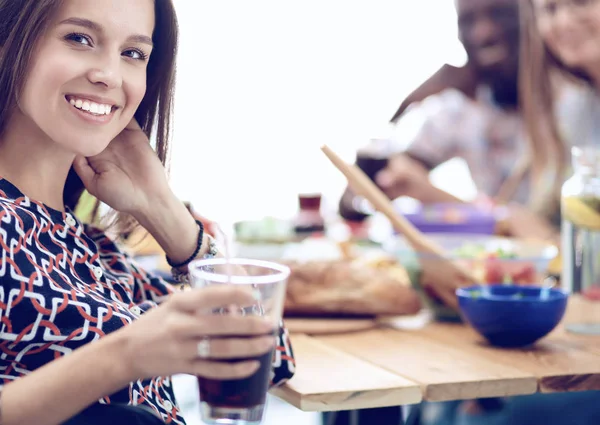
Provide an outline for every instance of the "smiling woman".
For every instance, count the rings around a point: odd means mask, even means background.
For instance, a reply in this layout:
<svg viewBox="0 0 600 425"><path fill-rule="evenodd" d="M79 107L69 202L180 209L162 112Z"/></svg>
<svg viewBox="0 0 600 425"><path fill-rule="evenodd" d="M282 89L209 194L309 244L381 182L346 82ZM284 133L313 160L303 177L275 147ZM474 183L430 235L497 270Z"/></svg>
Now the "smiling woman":
<svg viewBox="0 0 600 425"><path fill-rule="evenodd" d="M81 223L71 210L85 189L99 200L141 224L163 247L177 277L186 277L188 264L196 258L210 258L219 254L213 240L207 236L170 189L163 166L169 139L177 32L175 13L169 0L104 0L100 2L72 0L0 0L0 161L0 423L51 425L60 423L87 424L93 415L103 423L185 423L177 406L169 376L178 372L216 379L244 378L255 372L259 364L254 359L273 351L273 326L262 317L207 316L197 313L225 306L255 304L255 299L246 291L230 287L209 288L177 293L170 285L140 268L103 230ZM288 360L277 363L276 377L289 377ZM152 151L148 136L155 132L158 152ZM211 346L207 357L205 342L213 337L222 341Z"/></svg>

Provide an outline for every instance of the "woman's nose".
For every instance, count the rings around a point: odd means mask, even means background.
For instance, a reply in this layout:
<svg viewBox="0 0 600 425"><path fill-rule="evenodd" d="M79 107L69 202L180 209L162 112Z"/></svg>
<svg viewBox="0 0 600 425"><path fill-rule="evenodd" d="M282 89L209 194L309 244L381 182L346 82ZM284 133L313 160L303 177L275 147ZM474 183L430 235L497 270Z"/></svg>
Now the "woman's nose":
<svg viewBox="0 0 600 425"><path fill-rule="evenodd" d="M116 58L112 57L104 57L96 63L90 69L88 72L88 78L91 83L102 85L109 89L120 88L122 84L122 78L120 66L121 61L120 58Z"/></svg>

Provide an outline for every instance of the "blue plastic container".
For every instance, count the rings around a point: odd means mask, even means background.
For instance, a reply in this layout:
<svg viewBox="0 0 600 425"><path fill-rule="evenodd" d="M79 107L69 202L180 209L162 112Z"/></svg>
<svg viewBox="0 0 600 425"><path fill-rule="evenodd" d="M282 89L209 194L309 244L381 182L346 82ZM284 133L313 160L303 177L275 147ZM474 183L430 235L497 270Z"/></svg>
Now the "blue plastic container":
<svg viewBox="0 0 600 425"><path fill-rule="evenodd" d="M455 204L434 204L421 206L412 211L403 212L403 215L417 228L424 233L446 233L477 234L490 235L494 234L496 226L496 218L494 214L493 209L481 207L470 204L457 203Z"/></svg>

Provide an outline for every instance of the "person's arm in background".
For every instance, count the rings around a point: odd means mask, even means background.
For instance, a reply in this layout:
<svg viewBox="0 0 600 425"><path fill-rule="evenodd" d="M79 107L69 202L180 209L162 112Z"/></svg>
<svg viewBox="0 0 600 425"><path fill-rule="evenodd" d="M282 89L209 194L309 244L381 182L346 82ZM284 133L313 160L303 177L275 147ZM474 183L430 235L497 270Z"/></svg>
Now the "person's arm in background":
<svg viewBox="0 0 600 425"><path fill-rule="evenodd" d="M375 180L379 187L392 199L402 196L407 196L425 203L454 202L461 202L458 198L434 186L429 179L429 172L454 157L459 155L461 148L461 121L463 121L466 108L467 97L457 90L449 89L441 93L429 97L418 104L411 106L396 124L394 137L398 142L409 141L405 149L390 158L388 166L376 175Z"/></svg>
<svg viewBox="0 0 600 425"><path fill-rule="evenodd" d="M452 66L448 64L445 64L420 86L408 95L394 114L390 121L392 123L396 123L411 105L422 101L428 97L442 92L447 89L455 89L462 93L469 98L474 99L477 87L477 80L473 71L468 65L460 68Z"/></svg>
<svg viewBox="0 0 600 425"><path fill-rule="evenodd" d="M431 129L425 129L417 135L411 144L415 148L391 158L389 168L381 177L383 186L389 197L393 199L404 195L411 196L423 202L429 203L440 202L461 202L457 198L448 193L437 188L430 183L428 177L430 171L442 162L437 158L429 158L428 154L423 155L419 153L420 138L427 138L427 132L436 131ZM447 89L454 89L461 93L467 98L473 98L476 90L476 81L470 68L466 67L458 68L446 64L419 87L406 97L390 121L395 124L402 120L409 107L413 106L419 110L418 103ZM352 203L355 196L350 188L346 188L339 204L339 213L345 219L355 221L361 221L365 219L366 215L356 211ZM406 182L405 176L415 177ZM413 181L421 184L415 186ZM446 137L442 133L442 138Z"/></svg>
<svg viewBox="0 0 600 425"><path fill-rule="evenodd" d="M451 194L433 185L429 179L429 174L437 165L431 166L427 161L413 155L409 152L404 152L393 156L389 161L389 165L376 176L376 183L391 199L395 199L401 196L407 196L415 199L425 204L438 203L447 203L464 202Z"/></svg>

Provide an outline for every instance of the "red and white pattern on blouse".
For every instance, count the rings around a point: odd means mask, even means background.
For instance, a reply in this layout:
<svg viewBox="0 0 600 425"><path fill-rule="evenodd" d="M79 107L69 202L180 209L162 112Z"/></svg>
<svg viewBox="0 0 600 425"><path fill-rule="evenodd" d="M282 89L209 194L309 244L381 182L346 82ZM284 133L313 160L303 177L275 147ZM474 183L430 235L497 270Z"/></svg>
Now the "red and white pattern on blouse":
<svg viewBox="0 0 600 425"><path fill-rule="evenodd" d="M51 361L126 325L165 299L174 290L168 283L147 273L100 230L80 223L70 211L61 212L29 199L7 180L0 179L0 377L2 385L19 378ZM101 399L100 403L118 403L148 406L167 423L185 424L177 405L169 377L157 377L149 380L138 380L116 393ZM280 335L280 346L275 357L274 384L283 382L293 375L294 362L287 334L283 329Z"/></svg>

